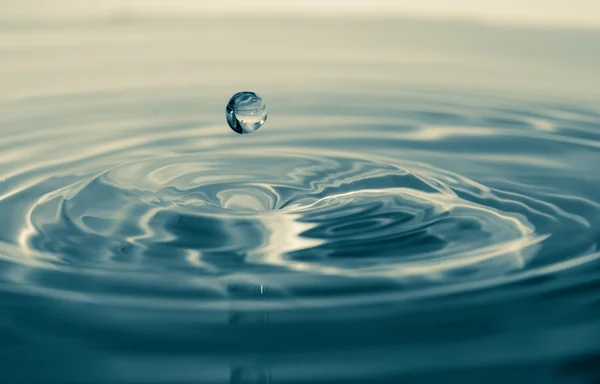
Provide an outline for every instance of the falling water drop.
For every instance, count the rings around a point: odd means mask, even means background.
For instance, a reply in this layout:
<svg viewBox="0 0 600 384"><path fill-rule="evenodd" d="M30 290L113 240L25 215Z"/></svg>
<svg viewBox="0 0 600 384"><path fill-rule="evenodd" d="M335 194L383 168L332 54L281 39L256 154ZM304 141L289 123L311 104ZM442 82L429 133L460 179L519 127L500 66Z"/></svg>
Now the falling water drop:
<svg viewBox="0 0 600 384"><path fill-rule="evenodd" d="M266 106L262 98L253 92L238 92L229 101L226 108L226 116L229 126L236 132L240 134L251 133L257 130L263 125L267 118L267 111Z"/></svg>

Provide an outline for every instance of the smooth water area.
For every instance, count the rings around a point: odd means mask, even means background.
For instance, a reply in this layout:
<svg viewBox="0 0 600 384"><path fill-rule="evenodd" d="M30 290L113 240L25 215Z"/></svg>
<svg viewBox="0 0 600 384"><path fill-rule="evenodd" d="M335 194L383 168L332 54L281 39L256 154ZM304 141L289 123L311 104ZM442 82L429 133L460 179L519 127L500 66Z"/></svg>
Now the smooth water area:
<svg viewBox="0 0 600 384"><path fill-rule="evenodd" d="M600 32L512 28L457 22L394 20L219 20L120 17L100 20L0 24L0 84L0 383L424 383L594 383L600 380L600 51ZM269 103L269 123L252 135L234 135L224 118L222 109L231 95L246 88L257 92Z"/></svg>

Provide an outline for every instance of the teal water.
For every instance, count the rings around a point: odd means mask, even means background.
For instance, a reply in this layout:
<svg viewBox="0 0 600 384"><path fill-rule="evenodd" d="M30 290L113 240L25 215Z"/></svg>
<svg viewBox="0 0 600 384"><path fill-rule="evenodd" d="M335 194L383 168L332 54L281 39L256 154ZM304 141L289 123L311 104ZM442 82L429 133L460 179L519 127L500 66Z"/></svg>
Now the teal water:
<svg viewBox="0 0 600 384"><path fill-rule="evenodd" d="M600 62L599 31L510 28L455 21L303 19L261 20L138 18L132 16L82 21L0 23L0 133L0 383L413 383L597 383L600 379ZM223 113L230 96L241 90L255 90L269 104L269 123L251 135L237 135L229 128Z"/></svg>

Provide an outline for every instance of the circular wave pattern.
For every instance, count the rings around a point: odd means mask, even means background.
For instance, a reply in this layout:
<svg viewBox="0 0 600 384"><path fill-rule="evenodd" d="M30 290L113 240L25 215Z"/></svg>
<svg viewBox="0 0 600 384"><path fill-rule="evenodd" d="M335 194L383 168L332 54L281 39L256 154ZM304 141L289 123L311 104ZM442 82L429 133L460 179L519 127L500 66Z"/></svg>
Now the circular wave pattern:
<svg viewBox="0 0 600 384"><path fill-rule="evenodd" d="M299 154L283 156L231 155L225 152L209 152L200 156L164 158L127 164L42 196L39 203L32 208L28 220L34 229L24 241L38 252L50 251L65 257L66 264L101 269L111 265L115 270L135 259L138 270L153 269L160 265L160 273L185 270L191 263L210 276L223 276L245 272L259 265L275 267L279 275L272 282L267 271L252 277L267 286L276 286L281 273L306 273L344 277L361 277L441 279L446 272L477 266L477 274L500 275L508 269L523 267L524 248L537 242L534 229L526 220L461 198L434 176L385 164L350 158L318 157ZM152 260L152 254L162 247L170 250L163 260ZM114 259L106 253L122 250ZM240 262L233 267L229 265L234 258Z"/></svg>
<svg viewBox="0 0 600 384"><path fill-rule="evenodd" d="M342 95L310 97L314 104L297 102L308 98L283 96L269 127L250 137L233 135L221 120L199 121L194 97L179 89L155 101L138 94L122 96L118 104L107 103L114 95L46 100L47 111L32 100L10 104L10 131L0 146L2 153L0 211L6 219L0 226L0 290L6 294L43 300L42 308L61 308L81 322L70 323L76 335L87 335L85 343L113 352L124 346L106 339L84 320L88 316L132 338L125 350L136 356L153 340L151 351L165 353L158 345L171 345L173 355L182 356L198 344L215 351L215 365L207 364L203 374L229 364L230 355L251 361L257 349L271 368L276 355L301 354L290 371L274 369L281 381L296 380L295 371L304 370L309 378L319 377L321 359L332 377L350 378L344 361L365 353L407 360L407 367L391 369L390 361L367 358L356 367L367 378L420 369L428 364L442 370L454 366L431 360L429 346L409 359L401 344L413 341L448 345L451 351L462 350L458 338L478 349L482 344L478 329L488 329L492 338L518 328L519 332L538 332L530 320L537 309L535 298L596 284L600 222L600 188L592 173L600 145L596 128L600 116L593 111L534 104L517 107L509 100L464 96L451 99L426 93L389 95L385 101L367 96L339 101ZM231 373L231 382L269 382L270 369L239 363ZM519 356L502 359L484 352L480 364L516 363ZM181 341L172 327L197 330L198 334ZM438 330L440 322L450 328L460 321L474 322L451 333ZM44 327L25 321L23 335ZM570 350L548 352L549 359L562 359ZM588 354L594 346L583 343L572 350ZM253 330L235 339L231 327ZM514 308L508 302L522 310L523 320L514 320ZM322 334L306 331L316 321ZM309 333L303 339L294 332L297 326ZM46 114L48 123L32 129ZM468 321L457 314L475 312ZM74 110L89 111L80 118ZM90 314L77 312L86 305ZM162 107L161 114L148 113ZM527 353L540 352L532 346Z"/></svg>
<svg viewBox="0 0 600 384"><path fill-rule="evenodd" d="M296 300L319 293L321 299L310 303L328 306L334 298L361 298L361 286L366 301L400 289L411 294L454 287L472 287L466 283L482 284L527 271L530 265L554 263L538 261L541 248L562 232L593 231L595 226L579 213L571 213L550 202L502 188L494 188L438 166L389 154L407 143L425 146L433 140L444 146L444 136L477 139L491 133L474 125L439 127L423 125L423 121L415 118L396 127L385 121L366 139L354 136L363 129L344 124L329 127L329 131L342 130L335 150L327 148L328 137L306 129L297 135L298 146L287 142L291 130L276 131L255 143L233 142L222 128L186 127L165 132L162 128L139 127L129 139L94 143L78 156L64 159L59 157L38 166L15 167L3 198L4 202L19 201L11 215L20 219L9 240L26 255L4 256L12 262L34 264L51 273L66 273L78 276L111 274L105 283L100 277L93 289L104 293L112 292L135 299L140 281L156 278L155 293L170 298L170 285L158 282L178 279L191 300L209 295L194 305L211 304L238 298L228 287L241 284L277 297L281 305L299 305ZM484 115L477 118L509 129L494 128L502 134L528 135L519 125L532 119L513 120ZM422 112L420 119L437 121L462 118ZM563 145L573 143L553 134L538 138ZM39 142L43 152L53 154L60 146ZM41 282L37 289L56 288L58 296L66 288ZM546 121L530 127L529 131L560 123ZM584 200L590 209L597 210L598 204Z"/></svg>

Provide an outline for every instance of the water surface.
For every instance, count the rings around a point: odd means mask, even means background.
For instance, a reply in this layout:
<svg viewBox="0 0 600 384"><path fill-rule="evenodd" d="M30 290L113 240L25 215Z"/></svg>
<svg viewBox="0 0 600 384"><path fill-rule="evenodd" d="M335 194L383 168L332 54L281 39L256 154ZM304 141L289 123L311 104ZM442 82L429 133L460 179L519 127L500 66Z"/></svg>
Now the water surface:
<svg viewBox="0 0 600 384"><path fill-rule="evenodd" d="M0 24L1 81L0 118L0 378L6 383L302 383L495 382L592 383L600 381L600 171L599 32L511 29L458 22L394 20L268 19L260 21L121 17L98 20ZM252 135L238 136L228 128L222 112L230 95L248 88L261 94L269 106L269 123Z"/></svg>

